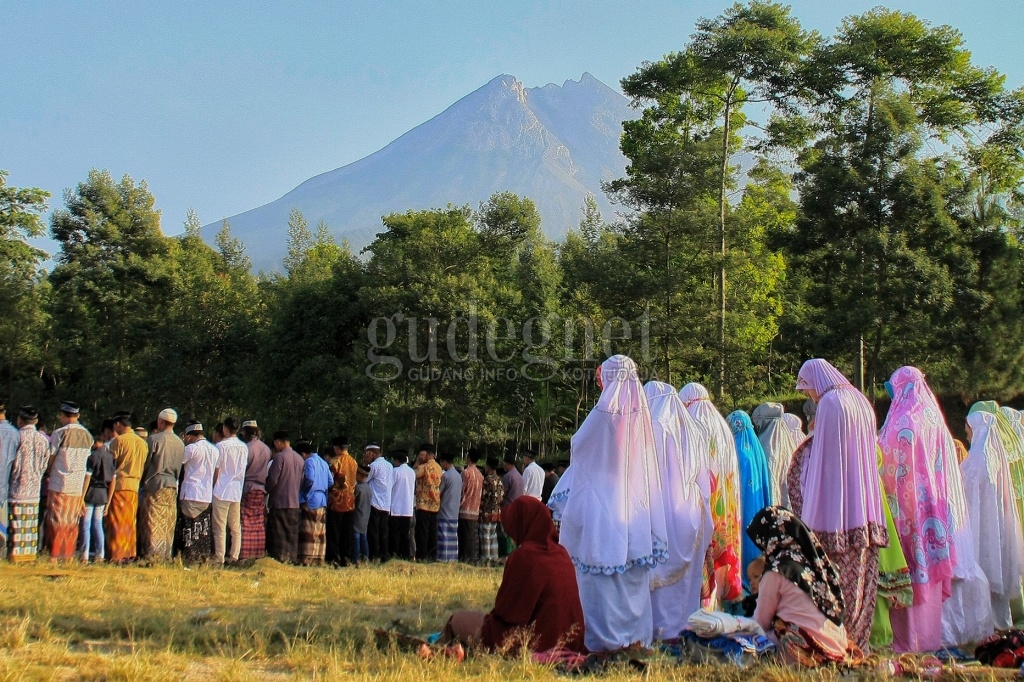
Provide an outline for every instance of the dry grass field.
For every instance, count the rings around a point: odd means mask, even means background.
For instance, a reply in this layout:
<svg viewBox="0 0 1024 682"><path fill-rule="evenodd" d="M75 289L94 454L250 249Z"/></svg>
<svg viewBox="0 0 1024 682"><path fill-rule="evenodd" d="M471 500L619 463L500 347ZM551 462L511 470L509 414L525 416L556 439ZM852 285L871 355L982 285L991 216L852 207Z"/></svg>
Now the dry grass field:
<svg viewBox="0 0 1024 682"><path fill-rule="evenodd" d="M394 647L378 648L372 631L400 619L409 632L423 634L439 630L452 610L463 608L489 609L500 579L500 569L392 562L382 567L343 569L290 567L265 558L243 568L219 569L173 565L120 567L38 563L27 567L0 565L0 680L293 680L297 679L430 680L518 680L567 679L550 667L491 655L472 656L460 664L442 658L426 661ZM773 665L746 671L725 667L678 666L668 657L654 656L644 674L623 665L611 668L601 679L703 680L765 680L777 682L810 678ZM836 679L834 672L813 676Z"/></svg>

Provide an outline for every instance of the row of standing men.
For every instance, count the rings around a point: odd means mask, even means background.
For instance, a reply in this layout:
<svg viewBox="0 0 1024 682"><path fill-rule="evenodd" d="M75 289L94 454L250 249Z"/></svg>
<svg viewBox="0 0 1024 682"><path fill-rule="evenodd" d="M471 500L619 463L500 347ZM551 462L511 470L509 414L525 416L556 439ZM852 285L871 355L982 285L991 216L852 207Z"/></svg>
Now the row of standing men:
<svg viewBox="0 0 1024 682"><path fill-rule="evenodd" d="M409 466L406 450L393 450L385 457L377 443L365 446L361 464L351 455L346 437L335 438L329 447L317 453L308 441L298 440L293 448L288 432L275 432L268 447L255 420L241 422L231 416L215 426L208 441L205 427L195 419L185 425L180 438L175 432L179 416L171 407L161 411L148 433L141 433L126 411L104 421L95 436L79 422L80 407L67 400L59 408L60 427L48 436L38 428L39 412L29 405L18 409L15 428L6 419L6 405L0 406L0 550L17 562L33 560L41 547L54 559L125 562L140 558L159 561L179 554L185 561L232 562L266 555L293 563L346 565L370 558L384 562L391 558L496 563L509 549L500 525L500 511L523 494L546 500L558 477L552 465L538 466L531 450L524 453L525 467L520 475L514 455L481 463L480 452L470 448L463 470L455 469L452 457L428 444L420 445L414 467Z"/></svg>

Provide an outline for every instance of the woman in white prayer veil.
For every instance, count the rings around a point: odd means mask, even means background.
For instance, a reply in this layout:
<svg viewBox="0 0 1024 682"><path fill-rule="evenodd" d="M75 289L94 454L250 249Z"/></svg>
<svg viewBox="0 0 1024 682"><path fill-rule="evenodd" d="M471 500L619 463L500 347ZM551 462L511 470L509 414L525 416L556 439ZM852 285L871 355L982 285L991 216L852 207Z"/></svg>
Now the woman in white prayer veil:
<svg viewBox="0 0 1024 682"><path fill-rule="evenodd" d="M742 599L741 558L740 474L735 439L727 422L711 402L707 389L699 383L689 383L680 390L680 397L689 414L708 436L710 448L712 480L712 493L710 504L714 526L712 557L714 569L715 593L705 606L713 609L718 608L720 600L735 601Z"/></svg>
<svg viewBox="0 0 1024 682"><path fill-rule="evenodd" d="M706 436L686 410L674 388L664 382L652 381L644 386L651 412L655 447L660 475L668 545L668 560L654 569L651 581L654 635L657 640L676 637L686 627L689 616L700 608L704 559L711 542L714 527L709 506L710 490L710 459Z"/></svg>
<svg viewBox="0 0 1024 682"><path fill-rule="evenodd" d="M653 639L653 619L650 588L652 569L667 559L665 523L650 413L634 360L618 354L602 363L598 379L602 392L598 402L573 437L571 444L572 469L571 484L556 493L564 495L564 502L555 501L561 508L559 542L566 548L576 568L585 625L585 645L591 652L612 651L634 644L650 645Z"/></svg>
<svg viewBox="0 0 1024 682"><path fill-rule="evenodd" d="M965 495L973 537L974 553L989 582L992 609L995 626L999 630L1011 627L1010 600L1018 595L1024 565L1024 543L1016 513L1006 452L998 435L995 413L979 411L968 415L967 422L971 446L968 456L961 465Z"/></svg>
<svg viewBox="0 0 1024 682"><path fill-rule="evenodd" d="M942 613L942 644L948 648L979 642L993 633L993 616L990 598L990 586L987 578L979 565L975 551L975 537L964 491L964 481L957 458L956 448L948 429L944 429L944 434L949 440L943 448L941 465L946 477L946 500L950 513L955 552L955 565L950 598L944 602Z"/></svg>
<svg viewBox="0 0 1024 682"><path fill-rule="evenodd" d="M751 415L753 425L766 456L770 477L770 493L772 505L789 508L789 498L786 480L793 454L799 444L794 438L792 430L785 420L785 413L783 405L776 403L763 403L754 409Z"/></svg>
<svg viewBox="0 0 1024 682"><path fill-rule="evenodd" d="M794 413L786 412L783 416L784 421L790 429L795 443L798 447L805 439L806 435L803 430L803 423L800 417Z"/></svg>

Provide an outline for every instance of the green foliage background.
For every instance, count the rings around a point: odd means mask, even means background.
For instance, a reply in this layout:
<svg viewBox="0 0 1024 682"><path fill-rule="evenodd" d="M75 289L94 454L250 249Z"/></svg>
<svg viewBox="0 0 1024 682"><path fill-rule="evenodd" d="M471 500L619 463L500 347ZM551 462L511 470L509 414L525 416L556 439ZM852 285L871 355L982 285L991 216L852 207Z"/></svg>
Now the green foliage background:
<svg viewBox="0 0 1024 682"><path fill-rule="evenodd" d="M774 398L796 406L795 373L807 357L827 357L875 396L890 372L907 363L923 368L954 421L965 403L981 396L1011 401L1024 392L1024 189L1024 91L1006 89L1002 75L974 65L958 31L881 7L847 19L831 38L805 31L784 5L753 0L700 23L682 51L640 66L622 85L643 115L624 125L622 148L630 162L625 175L604 188L631 216L608 223L590 199L581 209L581 224L559 245L546 239L531 199L500 192L478 207L450 206L386 215L376 239L358 255L293 210L287 225L288 247L281 273L256 273L226 221L210 247L199 235L199 218L191 212L179 237L166 237L147 184L94 169L50 216L50 232L61 246L48 273L41 268L47 256L27 243L44 232L45 191L9 187L0 171L0 389L12 403L33 403L54 414L59 399L79 400L91 424L119 409L130 409L144 422L167 404L211 424L231 413L322 442L337 434L401 445L429 438L454 451L472 444L494 450L530 446L549 456L561 452L598 395L593 370L608 353L623 352L637 359L645 379L707 382L727 410ZM753 105L767 115L757 124L743 110ZM754 160L740 174L739 159Z"/></svg>

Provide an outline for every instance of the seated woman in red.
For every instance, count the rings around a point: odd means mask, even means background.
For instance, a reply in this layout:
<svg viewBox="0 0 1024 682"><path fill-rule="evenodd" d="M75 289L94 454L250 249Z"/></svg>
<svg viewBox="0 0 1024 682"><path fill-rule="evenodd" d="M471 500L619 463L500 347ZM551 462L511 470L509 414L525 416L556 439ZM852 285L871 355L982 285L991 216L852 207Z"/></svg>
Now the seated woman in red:
<svg viewBox="0 0 1024 682"><path fill-rule="evenodd" d="M478 644L490 650L516 649L525 646L534 651L544 651L558 647L571 651L584 652L584 621L574 566L566 550L558 543L550 512L538 499L522 495L502 511L501 520L505 533L518 545L507 559L493 609L487 614L470 611L458 611L450 618L443 631L440 644L457 640L468 646Z"/></svg>

